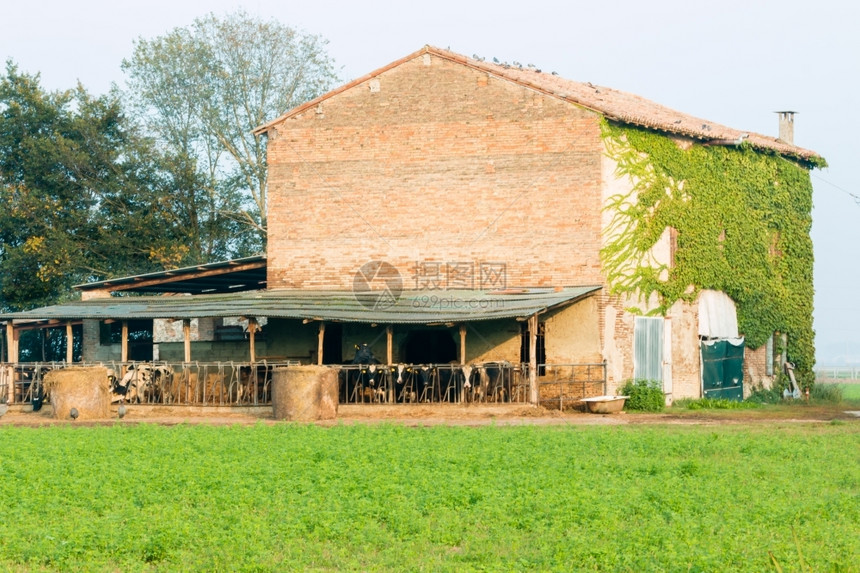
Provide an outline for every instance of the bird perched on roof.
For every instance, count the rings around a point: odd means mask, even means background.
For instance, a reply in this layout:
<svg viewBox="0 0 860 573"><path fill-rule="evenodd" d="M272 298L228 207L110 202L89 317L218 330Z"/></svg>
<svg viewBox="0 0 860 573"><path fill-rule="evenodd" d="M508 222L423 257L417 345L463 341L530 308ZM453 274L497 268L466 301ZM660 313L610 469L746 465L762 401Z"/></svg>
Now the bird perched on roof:
<svg viewBox="0 0 860 573"><path fill-rule="evenodd" d="M76 420L79 416L79 413L77 409L73 407L71 409L69 414L72 419L72 420Z"/></svg>

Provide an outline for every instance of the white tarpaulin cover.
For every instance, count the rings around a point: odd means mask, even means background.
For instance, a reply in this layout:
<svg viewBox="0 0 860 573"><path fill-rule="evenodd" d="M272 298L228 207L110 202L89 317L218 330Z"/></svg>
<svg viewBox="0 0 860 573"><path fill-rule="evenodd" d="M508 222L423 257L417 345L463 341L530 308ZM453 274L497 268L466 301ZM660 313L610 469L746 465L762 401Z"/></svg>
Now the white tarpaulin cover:
<svg viewBox="0 0 860 573"><path fill-rule="evenodd" d="M731 297L720 291L702 290L699 297L699 335L708 338L738 338L738 331L737 315L735 305Z"/></svg>

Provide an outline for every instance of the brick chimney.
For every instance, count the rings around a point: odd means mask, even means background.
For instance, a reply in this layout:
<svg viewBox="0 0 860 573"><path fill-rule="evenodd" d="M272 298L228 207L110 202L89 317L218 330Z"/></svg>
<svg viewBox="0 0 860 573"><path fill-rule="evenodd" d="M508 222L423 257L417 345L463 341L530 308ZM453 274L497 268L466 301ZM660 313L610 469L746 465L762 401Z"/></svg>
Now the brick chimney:
<svg viewBox="0 0 860 573"><path fill-rule="evenodd" d="M777 113L779 117L779 134L778 138L785 143L790 144L794 144L794 115L798 112L792 111L778 111Z"/></svg>

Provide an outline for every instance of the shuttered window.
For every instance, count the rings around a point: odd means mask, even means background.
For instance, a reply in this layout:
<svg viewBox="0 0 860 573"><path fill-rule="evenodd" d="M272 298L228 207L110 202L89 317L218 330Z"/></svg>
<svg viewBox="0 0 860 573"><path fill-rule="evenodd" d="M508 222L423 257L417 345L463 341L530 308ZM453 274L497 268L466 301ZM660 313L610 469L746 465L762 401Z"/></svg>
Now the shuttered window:
<svg viewBox="0 0 860 573"><path fill-rule="evenodd" d="M663 318L636 317L634 328L634 380L653 380L662 381L663 377Z"/></svg>

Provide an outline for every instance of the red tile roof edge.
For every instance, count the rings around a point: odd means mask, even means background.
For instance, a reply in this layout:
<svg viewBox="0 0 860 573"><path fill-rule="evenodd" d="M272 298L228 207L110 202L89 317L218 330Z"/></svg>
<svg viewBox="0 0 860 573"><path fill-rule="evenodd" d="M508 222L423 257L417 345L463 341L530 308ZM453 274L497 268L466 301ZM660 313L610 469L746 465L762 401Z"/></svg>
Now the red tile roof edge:
<svg viewBox="0 0 860 573"><path fill-rule="evenodd" d="M428 53L490 74L500 79L512 82L594 111L613 121L642 127L697 140L705 144L730 145L744 141L756 148L769 150L780 154L814 162L821 159L817 153L782 141L776 138L752 132L745 132L677 111L637 95L589 83L576 82L534 68L487 62L467 57L457 53L427 45L421 49L299 106L253 130L255 136L264 133L274 126L317 105L323 101L348 90L409 61Z"/></svg>

